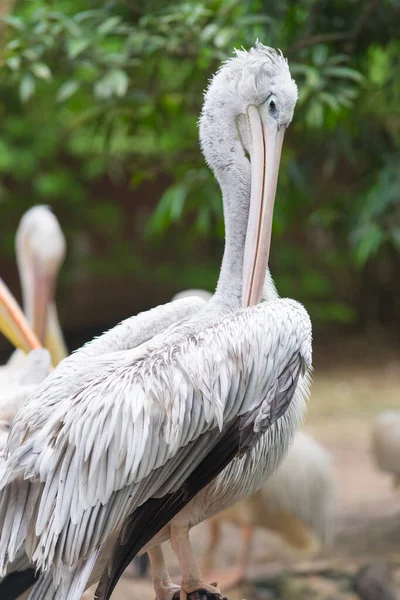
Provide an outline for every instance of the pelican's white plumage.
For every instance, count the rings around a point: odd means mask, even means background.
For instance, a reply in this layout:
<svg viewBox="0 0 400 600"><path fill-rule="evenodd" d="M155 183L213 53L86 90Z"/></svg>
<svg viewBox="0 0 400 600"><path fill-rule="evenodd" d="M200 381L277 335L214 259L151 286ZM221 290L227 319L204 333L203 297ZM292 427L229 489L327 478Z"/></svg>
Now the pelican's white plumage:
<svg viewBox="0 0 400 600"><path fill-rule="evenodd" d="M266 460L263 465L265 480L252 497L246 494L246 498L226 510L219 513L213 518L210 529L214 536L218 536L217 529L222 521L231 521L241 526L262 527L276 531L293 550L312 552L321 544L330 543L333 538L336 498L335 483L329 454L318 442L304 432L297 432L286 456L280 453L281 463L275 471L268 477L272 471ZM268 270L264 287L263 301L273 301L278 299L278 294L269 270ZM190 289L176 294L175 298L201 297L206 301L211 300L212 294L204 290ZM206 569L210 570L214 561L215 541L213 538L206 554ZM213 490L218 478L191 501L191 505L197 503L203 493L213 497L217 496ZM255 446L254 457L259 456L263 445L263 440ZM250 537L243 558L248 561ZM246 562L242 562L240 570L240 577L244 575ZM393 423L393 415L384 421Z"/></svg>
<svg viewBox="0 0 400 600"><path fill-rule="evenodd" d="M214 593L219 591L203 582L187 539L190 526L255 490L268 470L274 468L285 450L304 411L303 399L311 366L311 324L306 310L294 300L280 299L260 303L268 258L273 204L283 134L292 117L298 92L283 56L259 44L249 52L241 51L221 68L208 89L200 122L201 147L222 188L225 215L226 244L217 291L208 303L196 298L176 301L128 320L65 359L28 400L14 422L7 447L8 457L0 475L0 565L4 568L24 542L28 555L43 573L31 596L31 600L78 600L94 567L93 580L110 553L110 544L118 537L109 567L104 571L98 593L101 599L109 598L123 569L141 548L150 549L153 573L162 568L162 557L150 548L169 535L182 570L182 594L205 588ZM165 589L156 586L157 598L171 598L169 580ZM213 496L201 489L214 480ZM18 492L18 503L8 502Z"/></svg>
<svg viewBox="0 0 400 600"><path fill-rule="evenodd" d="M377 465L379 469L393 476L395 487L399 486L400 482L400 411L396 410L391 410L384 412L378 416L374 422L372 430L372 451Z"/></svg>
<svg viewBox="0 0 400 600"><path fill-rule="evenodd" d="M202 299L206 301L210 300L213 294L205 290L199 289L190 289L185 291L179 292L172 298L172 301L188 297L197 297Z"/></svg>
<svg viewBox="0 0 400 600"><path fill-rule="evenodd" d="M6 442L12 420L23 405L25 401L34 390L39 383L49 374L51 366L50 356L47 350L43 349L34 349L24 359L18 368L14 368L7 381L7 385L0 387L0 457Z"/></svg>

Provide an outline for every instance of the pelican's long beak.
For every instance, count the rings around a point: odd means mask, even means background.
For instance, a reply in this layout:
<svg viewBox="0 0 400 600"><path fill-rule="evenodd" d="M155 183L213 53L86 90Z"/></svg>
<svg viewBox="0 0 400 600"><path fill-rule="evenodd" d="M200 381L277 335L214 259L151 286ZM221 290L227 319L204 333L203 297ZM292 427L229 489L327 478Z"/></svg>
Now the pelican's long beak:
<svg viewBox="0 0 400 600"><path fill-rule="evenodd" d="M0 282L0 330L9 340L14 346L21 349L27 353L33 349L42 347L40 343L24 316L17 302L7 287L1 279Z"/></svg>
<svg viewBox="0 0 400 600"><path fill-rule="evenodd" d="M44 273L42 268L38 264L34 263L33 266L33 320L32 327L42 344L45 342L46 331L48 319L48 313L49 307L53 299L55 287L55 276L49 273Z"/></svg>
<svg viewBox="0 0 400 600"><path fill-rule="evenodd" d="M279 128L276 120L271 117L266 119L266 124L262 121L259 109L254 106L249 106L248 113L252 138L251 165L251 195L243 267L243 282L242 303L243 307L255 305L261 301L266 272L268 264L271 239L272 223L281 152L285 128Z"/></svg>

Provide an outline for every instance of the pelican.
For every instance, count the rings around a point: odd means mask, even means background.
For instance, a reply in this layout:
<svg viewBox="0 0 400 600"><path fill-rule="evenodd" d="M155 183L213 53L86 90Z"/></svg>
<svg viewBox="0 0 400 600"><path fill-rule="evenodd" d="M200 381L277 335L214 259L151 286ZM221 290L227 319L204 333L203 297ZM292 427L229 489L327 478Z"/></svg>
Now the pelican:
<svg viewBox="0 0 400 600"><path fill-rule="evenodd" d="M7 443L7 459L0 472L0 569L2 573L23 543L30 559L41 574L29 600L78 600L87 585L101 579L95 595L101 600L108 599L126 566L141 550L149 553L157 598L170 600L177 590L168 575L159 543L169 538L179 563L182 576L180 597L220 594L217 588L204 582L190 544L189 528L255 492L286 450L303 415L311 365L311 324L306 310L290 298L261 303L269 255L273 210L284 131L291 122L298 93L284 56L258 43L249 51L238 51L214 76L207 91L200 120L201 148L222 189L226 242L217 289L209 303L197 298L180 299L128 319L63 360L34 392L14 420ZM10 495L19 500L10 503Z"/></svg>
<svg viewBox="0 0 400 600"><path fill-rule="evenodd" d="M278 534L288 549L296 554L310 556L315 554L323 544L329 544L333 540L335 509L335 487L330 457L321 445L304 432L297 432L286 457L275 471L255 494L216 516L210 522L210 538L203 562L204 573L211 572L220 535L221 523L230 522L241 527L241 543L235 566L231 573L225 575L225 586L231 586L245 580L249 561L254 528L264 528Z"/></svg>
<svg viewBox="0 0 400 600"><path fill-rule="evenodd" d="M259 527L268 529L278 534L291 551L311 555L317 552L322 544L331 543L333 536L335 509L335 485L330 456L321 445L304 432L297 432L287 455L274 473L267 479L256 493L212 518L209 523L210 541L203 560L203 572L211 573L214 562L216 549L220 539L221 525L224 521L231 522L241 527L241 546L234 569L223 577L224 585L231 587L245 579L250 557L250 552L254 528ZM263 301L271 301L277 299L278 295L274 282L268 269L264 286ZM172 300L196 296L208 301L212 298L212 294L206 290L190 289L176 294ZM221 581L222 577L214 574L214 578Z"/></svg>
<svg viewBox="0 0 400 600"><path fill-rule="evenodd" d="M18 358L18 365L14 366L7 379L2 380L0 390L0 462L4 459L3 451L6 444L11 422L26 400L35 388L50 372L51 365L49 351L40 347L40 343L24 316L18 304L4 283L0 279L0 330L9 340L13 344L21 348L21 356L25 357L22 361ZM28 572L29 562L22 546L14 562L10 564L9 571L14 572L24 570L28 575L30 580L35 581L34 571ZM18 582L15 590L17 593L21 581L17 572ZM28 581L25 576L24 586L29 586ZM6 308L11 305L11 312Z"/></svg>
<svg viewBox="0 0 400 600"><path fill-rule="evenodd" d="M68 354L59 322L56 305L54 299L57 276L65 256L65 239L57 218L47 206L39 205L31 208L23 216L18 227L16 237L16 256L22 289L23 307L27 319L40 342L48 348L54 367ZM25 359L23 351L16 350L5 366L0 368L0 386L12 376L14 370L18 370Z"/></svg>
<svg viewBox="0 0 400 600"><path fill-rule="evenodd" d="M54 296L58 273L65 256L65 239L58 221L48 206L39 205L31 208L23 216L18 227L16 237L16 255L21 284L24 308L34 332L24 318L15 300L7 288L2 284L2 297L6 297L18 315L17 322L7 329L7 320L4 316L5 302L1 303L0 312L1 320L0 329L13 345L23 348L15 351L5 366L0 368L0 456L6 444L11 422L35 387L48 375L52 366L49 353L39 346L44 342L50 352L53 364L57 364L68 354L59 322ZM13 571L28 567L29 563L24 552L20 552L7 571ZM34 581L34 572L24 582ZM27 355L31 348L36 348Z"/></svg>
<svg viewBox="0 0 400 600"><path fill-rule="evenodd" d="M396 410L393 410L384 412L377 417L373 425L372 434L372 451L378 468L384 472L391 474L393 478L393 483L395 488L400 488L400 411Z"/></svg>

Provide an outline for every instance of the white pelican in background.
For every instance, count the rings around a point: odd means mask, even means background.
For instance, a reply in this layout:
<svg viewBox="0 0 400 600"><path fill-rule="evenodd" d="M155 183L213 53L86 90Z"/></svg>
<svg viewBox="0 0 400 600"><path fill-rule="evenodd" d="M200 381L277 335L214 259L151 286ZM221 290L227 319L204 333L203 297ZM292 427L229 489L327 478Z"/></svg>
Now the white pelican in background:
<svg viewBox="0 0 400 600"><path fill-rule="evenodd" d="M322 544L330 543L333 538L335 514L335 486L330 457L321 445L304 432L297 432L286 457L275 471L255 494L216 516L210 522L210 541L204 557L203 569L206 574L212 572L222 522L231 522L241 527L242 542L238 552L236 564L231 573L222 576L226 586L231 586L245 580L249 562L254 528L264 528L278 534L288 549L296 554L309 556L315 554Z"/></svg>
<svg viewBox="0 0 400 600"><path fill-rule="evenodd" d="M6 365L0 368L0 454L5 446L11 422L27 398L50 371L51 367L50 357L47 351L39 347L41 341L48 347L54 366L68 354L59 322L56 306L54 299L57 276L65 256L65 239L57 218L47 206L39 205L28 210L23 216L18 227L16 237L16 255L22 291L23 303L26 315L35 332L25 323L23 329L25 333L20 335L16 327L11 331L4 333L15 346L22 343L24 350L17 349L12 355ZM34 344L30 343L28 349L21 340L29 334L37 340ZM27 564L27 557L10 566L11 571ZM26 352L35 345L38 347L26 356ZM24 581L34 580L34 573ZM11 294L3 289L3 293Z"/></svg>
<svg viewBox="0 0 400 600"><path fill-rule="evenodd" d="M384 412L377 417L373 425L372 434L372 451L377 465L379 469L393 476L394 488L400 488L400 411L394 410Z"/></svg>
<svg viewBox="0 0 400 600"><path fill-rule="evenodd" d="M11 421L37 386L49 373L51 369L51 360L49 352L41 346L39 341L22 312L17 302L5 284L0 279L0 332L14 345L19 347L18 356L14 352L14 364L12 368L7 370L7 377L2 378L0 384L0 461L4 460L4 451L9 433ZM35 581L35 572L32 568L22 546L15 561L9 565L9 572L15 573L17 580L15 591L23 590ZM22 579L17 572L24 570Z"/></svg>
<svg viewBox="0 0 400 600"><path fill-rule="evenodd" d="M54 367L68 354L59 322L54 298L58 273L65 257L65 239L57 218L47 206L39 205L28 210L22 217L17 230L16 239L16 256L22 289L23 307L26 317L41 343L50 351ZM5 366L0 368L0 386L7 382L14 369L18 369L24 359L24 354L17 349Z"/></svg>
<svg viewBox="0 0 400 600"><path fill-rule="evenodd" d="M52 367L50 355L46 349L42 348L38 339L24 315L17 302L5 284L0 279L0 332L14 345L19 347L11 359L12 367L8 366L2 370L0 381L0 461L4 459L3 451L6 445L11 423L12 420L39 383L49 374ZM8 572L13 572L28 569L24 574L22 582L19 573L15 573L18 578L17 586L22 584L26 586L35 581L35 574L33 569L29 569L29 561L22 547L14 562L9 565Z"/></svg>
<svg viewBox="0 0 400 600"><path fill-rule="evenodd" d="M177 589L168 577L159 543L170 538L182 572L180 597L219 594L219 589L204 582L189 542L189 528L255 492L283 455L305 410L304 399L311 366L311 325L307 312L296 301L284 299L261 303L269 254L273 208L283 135L292 118L298 92L284 57L259 43L248 52L242 51L223 65L209 86L200 121L200 137L203 152L221 187L224 206L226 243L217 290L209 302L189 298L169 303L127 320L63 360L29 398L13 423L7 446L8 456L0 475L0 565L2 572L23 543L31 560L42 573L30 596L31 600L78 600L89 581L94 583L108 560L96 593L101 600L109 599L122 572L140 550L149 551L157 598L170 600ZM19 500L10 504L10 494Z"/></svg>

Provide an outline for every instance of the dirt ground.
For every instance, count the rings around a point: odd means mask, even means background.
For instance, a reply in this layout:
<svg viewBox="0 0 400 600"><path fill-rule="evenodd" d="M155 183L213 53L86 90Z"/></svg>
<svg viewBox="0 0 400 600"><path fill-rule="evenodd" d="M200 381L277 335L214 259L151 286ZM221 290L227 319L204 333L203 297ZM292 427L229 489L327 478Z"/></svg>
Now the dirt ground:
<svg viewBox="0 0 400 600"><path fill-rule="evenodd" d="M369 447L370 428L374 417L386 408L400 408L400 355L395 352L382 352L353 344L348 344L339 352L331 352L326 348L315 357L315 373L305 430L311 434L332 453L338 491L338 511L336 540L332 548L326 549L311 563L290 563L277 538L265 531L257 531L248 575L250 583L239 589L223 590L233 600L257 598L265 600L307 600L311 599L344 600L400 600L400 492L395 492L390 478L376 470L372 460ZM361 566L370 564L389 565L383 577L392 594L384 592L359 596L354 590L354 577ZM155 600L150 580L140 580L125 576L114 593L113 600ZM232 563L238 530L226 524L216 570L224 570ZM204 550L207 539L207 526L203 523L193 531L192 537L199 556ZM178 575L174 556L168 546L167 553L172 574Z"/></svg>

